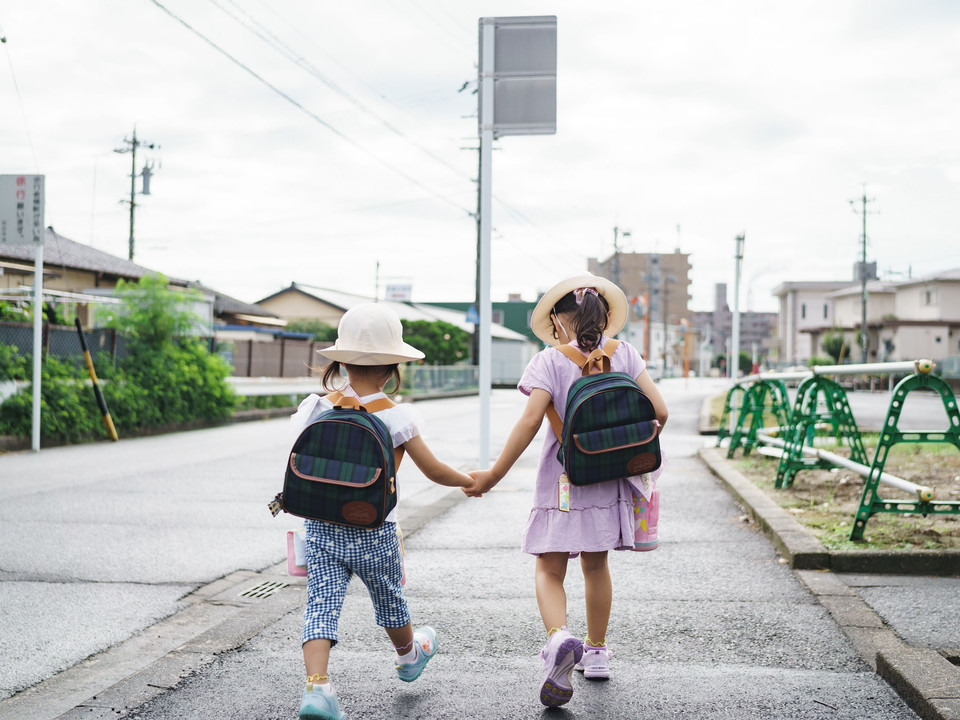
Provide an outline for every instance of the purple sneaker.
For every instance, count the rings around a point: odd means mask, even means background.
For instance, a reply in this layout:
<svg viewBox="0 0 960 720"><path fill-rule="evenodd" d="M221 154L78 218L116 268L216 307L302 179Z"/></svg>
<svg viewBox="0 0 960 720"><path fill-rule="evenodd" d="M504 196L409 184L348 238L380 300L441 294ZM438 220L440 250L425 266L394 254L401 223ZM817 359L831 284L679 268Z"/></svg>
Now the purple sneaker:
<svg viewBox="0 0 960 720"><path fill-rule="evenodd" d="M584 678L599 680L608 680L610 677L610 660L612 656L612 652L605 646L591 646L584 644L583 653L581 660L576 665L574 669L584 673Z"/></svg>
<svg viewBox="0 0 960 720"><path fill-rule="evenodd" d="M541 657L544 661L544 672L540 690L540 699L543 705L553 707L564 705L571 699L573 692L571 677L574 666L581 659L583 652L582 642L576 638L564 627L554 633L548 640L541 653Z"/></svg>

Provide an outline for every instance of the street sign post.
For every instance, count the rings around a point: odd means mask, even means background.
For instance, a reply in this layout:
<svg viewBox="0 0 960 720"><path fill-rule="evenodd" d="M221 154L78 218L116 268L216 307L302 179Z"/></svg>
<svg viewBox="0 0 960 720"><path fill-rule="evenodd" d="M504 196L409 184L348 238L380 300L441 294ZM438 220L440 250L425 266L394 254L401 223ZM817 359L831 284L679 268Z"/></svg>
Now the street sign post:
<svg viewBox="0 0 960 720"><path fill-rule="evenodd" d="M507 135L556 134L557 16L533 16L529 17L488 17L479 19L479 134L480 138L478 298L480 430L479 465L486 468L489 460L491 369L491 325L492 313L490 293L491 264L492 144L494 139Z"/></svg>
<svg viewBox="0 0 960 720"><path fill-rule="evenodd" d="M40 410L41 382L43 269L45 190L45 175L0 175L0 247L5 244L31 244L35 245L33 321L33 370L32 449L37 452L40 448Z"/></svg>

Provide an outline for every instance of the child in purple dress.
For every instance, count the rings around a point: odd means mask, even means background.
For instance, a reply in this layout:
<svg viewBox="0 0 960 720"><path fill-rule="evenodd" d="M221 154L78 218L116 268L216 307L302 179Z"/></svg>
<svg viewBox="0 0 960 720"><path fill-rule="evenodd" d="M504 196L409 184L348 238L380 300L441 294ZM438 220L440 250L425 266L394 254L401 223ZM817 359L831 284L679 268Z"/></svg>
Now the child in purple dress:
<svg viewBox="0 0 960 720"><path fill-rule="evenodd" d="M627 480L605 482L584 486L569 485L569 511L559 509L559 483L563 469L557 459L558 441L553 431L548 433L541 453L532 508L523 535L522 550L536 556L535 586L539 609L548 637L541 654L545 664L539 695L544 706L563 706L572 696L571 670L582 669L587 678L608 679L610 654L605 639L612 601L612 583L607 562L608 550L634 548L633 494ZM586 273L564 279L543 295L532 314L531 329L548 345L570 344L587 355L624 327L628 307L623 291L608 280ZM524 412L512 430L503 449L491 469L470 473L478 482L464 493L477 498L498 484L534 438L552 401L561 419L568 390L581 375L581 369L555 347L548 347L530 360L517 387L529 397ZM638 351L622 341L611 357L611 370L631 375L651 401L661 428L667 421L667 408ZM587 633L583 643L567 630L566 597L563 585L569 558L579 556L585 582Z"/></svg>

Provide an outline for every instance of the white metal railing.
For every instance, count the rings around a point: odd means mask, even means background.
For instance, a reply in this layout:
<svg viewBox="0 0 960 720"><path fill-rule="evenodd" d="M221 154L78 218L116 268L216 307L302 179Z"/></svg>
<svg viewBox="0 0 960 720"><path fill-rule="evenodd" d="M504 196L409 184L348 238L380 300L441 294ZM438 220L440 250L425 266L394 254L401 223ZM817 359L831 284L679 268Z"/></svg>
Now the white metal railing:
<svg viewBox="0 0 960 720"><path fill-rule="evenodd" d="M734 384L738 385L763 380L800 380L819 375L846 375L869 374L929 373L934 367L933 360L919 359L912 361L815 366L806 371L784 372L767 372L751 375L735 380Z"/></svg>
<svg viewBox="0 0 960 720"><path fill-rule="evenodd" d="M805 446L799 448L803 454L826 461L838 466L844 467L857 473L866 479L869 475L871 468L856 462L850 459L822 449ZM915 494L919 500L930 501L934 499L935 494L933 489L903 479L882 471L878 479L882 483ZM757 441L780 449L776 452L764 452L764 448L760 448L760 452L778 457L786 447L786 441L759 433L757 437Z"/></svg>

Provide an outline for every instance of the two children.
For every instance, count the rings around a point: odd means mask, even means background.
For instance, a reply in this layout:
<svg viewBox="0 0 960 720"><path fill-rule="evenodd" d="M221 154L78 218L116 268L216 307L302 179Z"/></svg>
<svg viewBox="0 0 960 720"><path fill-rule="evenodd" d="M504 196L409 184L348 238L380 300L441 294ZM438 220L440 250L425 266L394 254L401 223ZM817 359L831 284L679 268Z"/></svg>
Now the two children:
<svg viewBox="0 0 960 720"><path fill-rule="evenodd" d="M558 508L558 489L562 468L556 458L559 440L549 432L540 458L532 508L523 536L523 550L536 556L535 588L539 609L548 638L541 653L544 665L540 688L540 701L547 706L564 705L572 696L571 674L575 666L589 678L608 679L610 654L605 641L612 600L612 583L607 562L608 550L634 547L633 497L628 481L612 481L585 486L569 486L569 511ZM366 530L306 520L308 595L303 634L303 653L308 685L303 693L300 718L344 719L327 675L330 649L337 641L337 622L349 579L356 573L366 584L374 604L377 624L384 627L398 654L396 665L400 680L415 681L437 649L437 635L431 627L413 630L400 585L402 569L394 511L379 529ZM491 469L464 474L435 458L421 438L415 417L407 404L374 413L388 425L396 448L402 445L426 477L438 484L461 488L470 497L481 497L501 480L537 434L551 401L561 414L568 389L580 376L580 368L557 349L558 344L571 345L586 356L623 328L628 310L624 293L611 282L588 273L569 277L551 288L537 304L530 323L536 335L550 347L536 355L526 367L518 387L528 398L527 405ZM422 353L403 342L400 320L385 306L371 303L350 309L340 321L336 345L319 353L332 362L323 374L323 387L369 402L381 397L388 381L399 387L398 363L423 358ZM587 632L583 642L568 632L564 583L568 559L579 555L585 580ZM622 342L611 357L611 370L630 374L652 401L661 428L667 420L667 408L636 349ZM303 401L293 420L299 431L332 406L328 399L312 395ZM341 367L347 372L347 383L340 387Z"/></svg>

